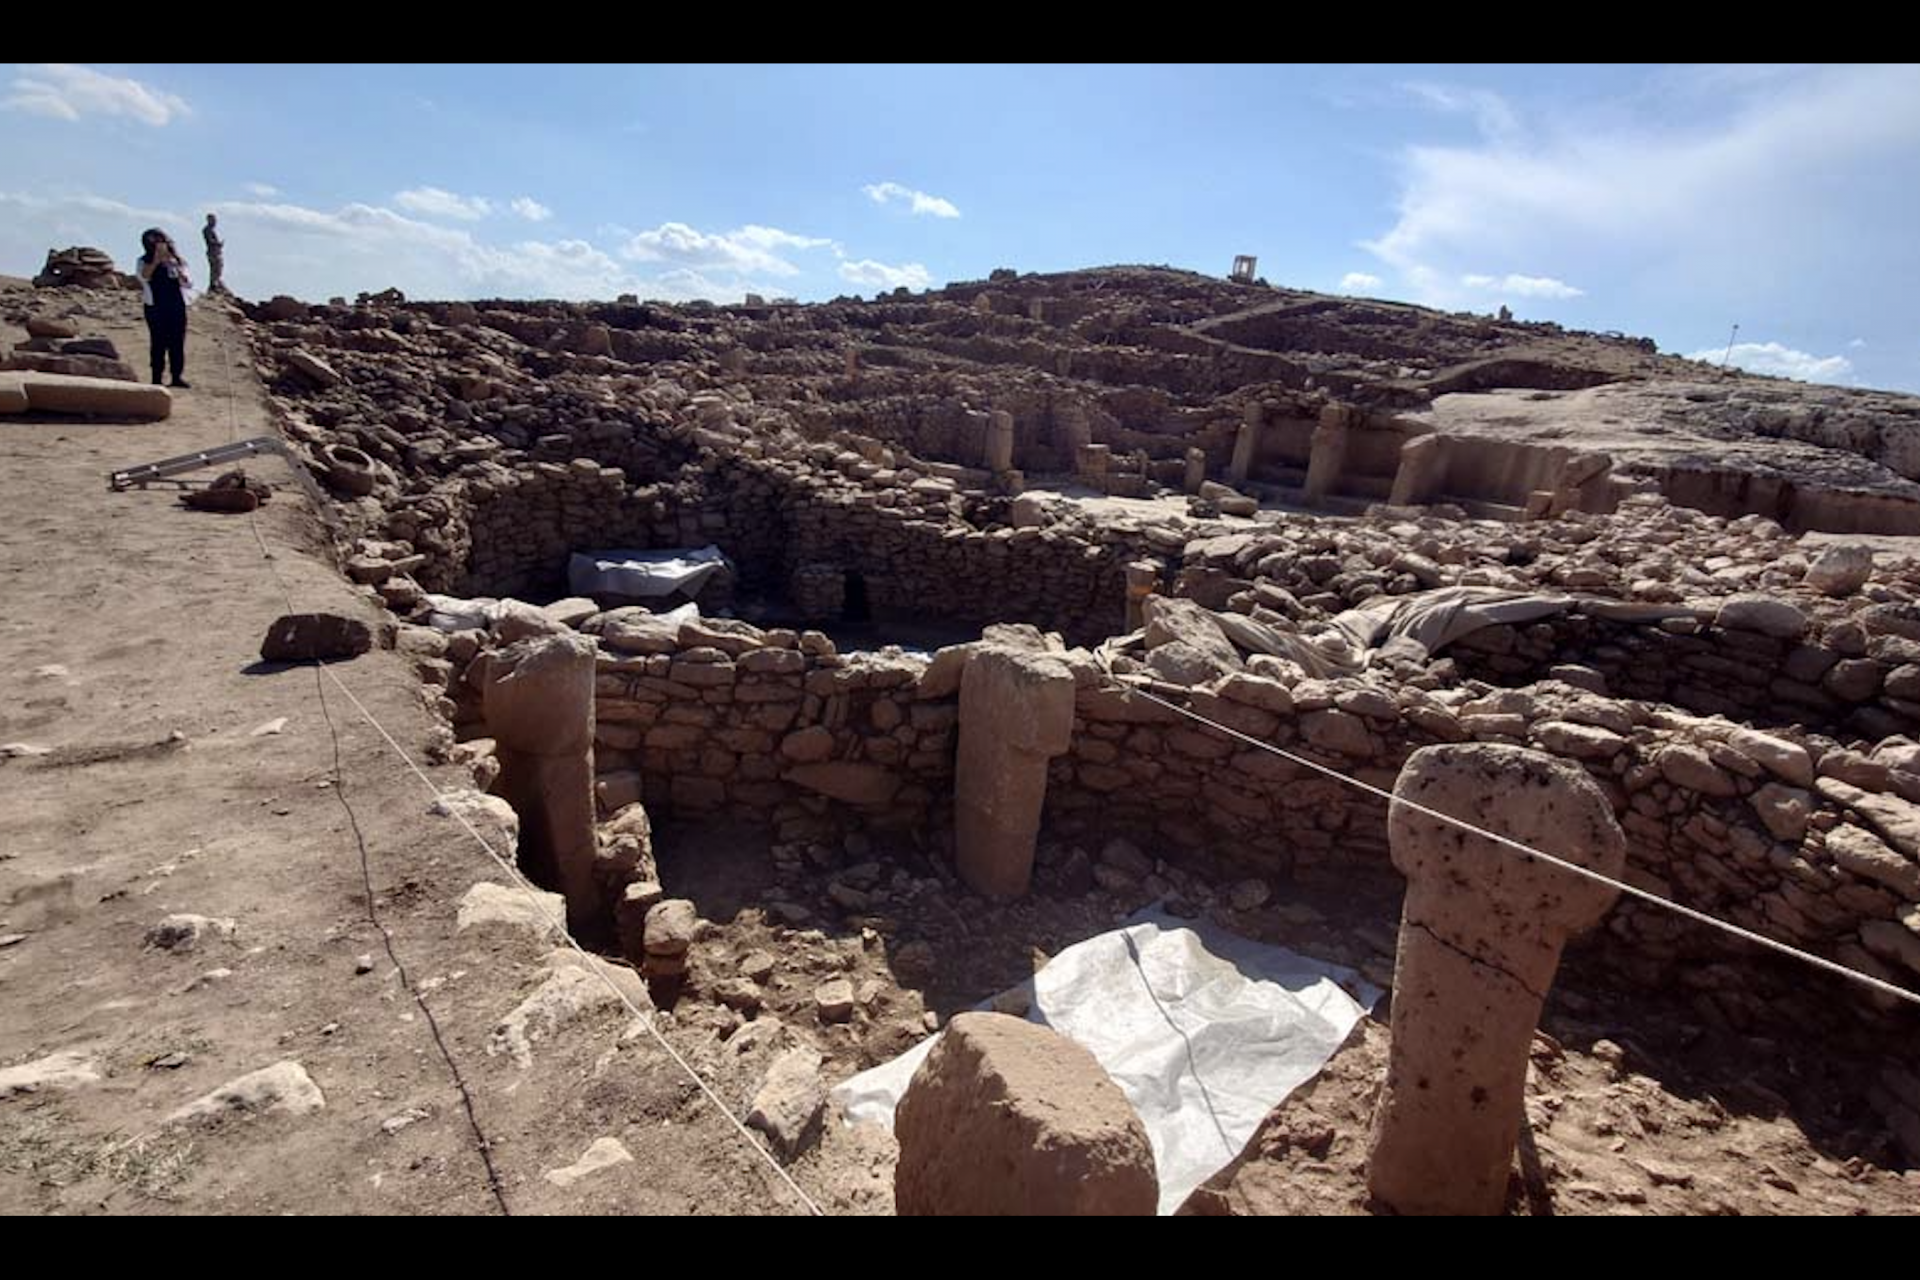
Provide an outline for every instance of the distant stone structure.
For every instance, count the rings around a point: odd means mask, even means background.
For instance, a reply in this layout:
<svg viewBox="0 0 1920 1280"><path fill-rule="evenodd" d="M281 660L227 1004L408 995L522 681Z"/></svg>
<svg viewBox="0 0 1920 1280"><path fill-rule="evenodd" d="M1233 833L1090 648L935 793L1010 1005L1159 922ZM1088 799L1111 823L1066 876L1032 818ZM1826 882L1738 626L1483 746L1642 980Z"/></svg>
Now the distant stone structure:
<svg viewBox="0 0 1920 1280"><path fill-rule="evenodd" d="M49 251L41 272L33 278L33 284L40 288L114 289L138 287L138 280L116 269L112 258L103 251L88 247L72 247L66 249Z"/></svg>

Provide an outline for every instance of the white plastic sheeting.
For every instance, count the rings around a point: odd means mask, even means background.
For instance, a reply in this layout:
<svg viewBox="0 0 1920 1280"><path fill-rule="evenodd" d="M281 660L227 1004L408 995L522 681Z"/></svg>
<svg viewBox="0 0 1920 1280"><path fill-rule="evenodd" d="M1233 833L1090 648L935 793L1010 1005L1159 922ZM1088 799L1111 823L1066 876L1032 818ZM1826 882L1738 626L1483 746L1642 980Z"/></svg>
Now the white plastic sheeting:
<svg viewBox="0 0 1920 1280"><path fill-rule="evenodd" d="M694 596L712 575L728 563L718 546L710 545L696 550L650 551L609 550L574 553L569 560L569 590L578 595L592 596L613 595L646 599L666 596L678 591Z"/></svg>
<svg viewBox="0 0 1920 1280"><path fill-rule="evenodd" d="M1236 1157L1270 1110L1319 1071L1381 992L1348 969L1239 937L1202 921L1182 921L1154 907L1136 914L1127 926L1065 948L1018 990L1031 1001L1027 1020L1050 1027L1090 1050L1140 1114L1153 1149L1160 1186L1159 1213L1171 1214L1196 1187ZM897 1059L849 1079L831 1092L850 1122L892 1123L894 1108L938 1037L931 1037Z"/></svg>
<svg viewBox="0 0 1920 1280"><path fill-rule="evenodd" d="M1205 610L1228 640L1246 654L1267 654L1293 661L1312 677L1323 678L1357 675L1385 656L1424 661L1461 638L1492 626L1527 622L1575 611L1611 620L1654 625L1666 618L1697 615L1692 607L1621 601L1549 592L1518 591L1486 586L1457 585L1402 595L1381 595L1326 620L1303 624L1282 621L1265 623L1235 612ZM1144 647L1145 632L1137 631L1105 641L1098 652L1106 657Z"/></svg>
<svg viewBox="0 0 1920 1280"><path fill-rule="evenodd" d="M448 633L464 630L490 630L500 615L502 602L496 598L486 597L466 598L424 593L424 599L429 607L428 625Z"/></svg>

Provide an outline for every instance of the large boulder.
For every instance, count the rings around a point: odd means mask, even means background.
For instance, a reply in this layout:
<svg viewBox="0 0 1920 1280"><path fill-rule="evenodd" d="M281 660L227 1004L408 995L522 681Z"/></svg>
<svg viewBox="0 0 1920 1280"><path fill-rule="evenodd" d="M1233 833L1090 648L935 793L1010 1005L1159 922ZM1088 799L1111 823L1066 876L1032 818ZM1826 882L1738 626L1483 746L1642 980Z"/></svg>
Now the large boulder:
<svg viewBox="0 0 1920 1280"><path fill-rule="evenodd" d="M818 1132L826 1100L826 1091L820 1075L824 1055L804 1045L790 1049L774 1062L754 1098L746 1123L766 1134L778 1155L791 1160Z"/></svg>
<svg viewBox="0 0 1920 1280"><path fill-rule="evenodd" d="M1720 605L1715 624L1725 629L1755 632L1784 640L1798 640L1807 630L1807 619L1803 612L1790 602L1760 593L1741 593L1729 597Z"/></svg>
<svg viewBox="0 0 1920 1280"><path fill-rule="evenodd" d="M336 614L312 613L283 615L273 623L262 643L260 652L263 660L270 662L324 661L359 656L372 648L372 632L364 622Z"/></svg>
<svg viewBox="0 0 1920 1280"><path fill-rule="evenodd" d="M254 309L254 318L264 322L277 322L298 320L305 318L309 310L308 305L287 295L276 295Z"/></svg>
<svg viewBox="0 0 1920 1280"><path fill-rule="evenodd" d="M1047 1028L998 1013L968 1013L956 1017L914 1076L895 1113L894 1129L901 1150L895 1176L896 1210L903 1215L1151 1215L1157 1210L1158 1186L1152 1150L1139 1116L1088 1050Z"/></svg>
<svg viewBox="0 0 1920 1280"><path fill-rule="evenodd" d="M1871 575L1874 563L1871 549L1860 545L1847 544L1830 546L1821 552L1809 565L1804 578L1807 585L1829 596L1840 597L1851 595L1864 585Z"/></svg>
<svg viewBox="0 0 1920 1280"><path fill-rule="evenodd" d="M336 385L342 381L341 375L324 360L303 348L296 348L285 354L286 363L294 370L316 385L323 388Z"/></svg>

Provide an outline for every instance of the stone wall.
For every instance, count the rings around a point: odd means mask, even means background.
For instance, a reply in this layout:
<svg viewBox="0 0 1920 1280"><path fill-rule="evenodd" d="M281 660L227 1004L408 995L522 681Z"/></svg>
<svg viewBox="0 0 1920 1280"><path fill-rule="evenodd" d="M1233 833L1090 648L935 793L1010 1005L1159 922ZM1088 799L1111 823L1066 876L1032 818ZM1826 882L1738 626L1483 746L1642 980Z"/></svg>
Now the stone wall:
<svg viewBox="0 0 1920 1280"><path fill-rule="evenodd" d="M951 688L936 697L924 686L925 660L886 654L838 655L825 635L717 623L628 627L603 614L596 686L596 763L611 810L623 799L640 798L657 817L708 818L723 813L766 824L784 842L805 839L848 825L917 832L950 825L956 699Z"/></svg>
<svg viewBox="0 0 1920 1280"><path fill-rule="evenodd" d="M1920 985L1920 796L1920 746L1891 744L1873 758L1795 733L1762 733L1733 724L1605 698L1553 680L1522 689L1396 689L1356 680L1284 682L1236 672L1210 691L1155 683L1151 691L1230 726L1387 790L1410 751L1430 743L1475 740L1521 744L1576 761L1601 783L1630 837L1630 884L1906 986ZM1080 689L1072 749L1054 764L1047 812L1052 829L1083 841L1116 836L1158 847L1211 875L1260 874L1340 885L1368 876L1391 885L1383 800L1209 729L1112 685ZM1596 961L1634 982L1688 988L1728 1024L1746 1027L1778 998L1830 1005L1840 987L1656 908L1626 898L1607 918L1607 938L1592 947Z"/></svg>
<svg viewBox="0 0 1920 1280"><path fill-rule="evenodd" d="M1920 641L1903 634L1869 631L1870 626L1903 625L1901 611L1876 605L1815 635L1804 634L1804 622L1780 612L1781 629L1802 635L1768 634L1749 625L1727 626L1693 617L1671 618L1657 624L1613 621L1583 611L1519 627L1501 626L1470 634L1448 650L1456 666L1465 673L1500 684L1523 683L1544 674L1555 664L1578 664L1600 673L1610 694L1667 703L1703 714L1732 716L1754 724L1820 730L1876 741L1893 735L1920 733Z"/></svg>

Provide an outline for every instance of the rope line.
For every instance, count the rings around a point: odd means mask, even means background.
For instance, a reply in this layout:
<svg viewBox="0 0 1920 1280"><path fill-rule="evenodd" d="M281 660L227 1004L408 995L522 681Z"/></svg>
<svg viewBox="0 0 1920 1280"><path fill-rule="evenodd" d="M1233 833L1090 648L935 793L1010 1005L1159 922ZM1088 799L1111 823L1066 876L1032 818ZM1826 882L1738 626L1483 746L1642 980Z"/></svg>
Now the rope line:
<svg viewBox="0 0 1920 1280"><path fill-rule="evenodd" d="M347 815L357 845L368 920L381 935L383 948L406 990L420 1010L455 1085L487 1175L487 1185L503 1216L514 1216L492 1154L492 1143L481 1126L472 1094L433 1011L399 955L392 934L377 913L371 875L370 851L356 811L347 797L339 731L327 701L320 660L312 658L316 695L331 738L333 762L330 788ZM249 529L290 613L299 613L290 589L262 535L253 510L246 512ZM215 328L214 336L221 353L223 388L230 424L230 439L237 438L238 424L230 356L224 336Z"/></svg>
<svg viewBox="0 0 1920 1280"><path fill-rule="evenodd" d="M526 893L535 910L571 949L589 961L588 969L626 1009L729 1122L740 1135L814 1216L826 1216L819 1204L802 1189L789 1173L753 1135L694 1067L667 1041L648 1014L640 1010L606 972L599 960L578 943L565 926L564 919L556 919L547 911L540 893L511 861L498 852L457 807L443 804L443 808L470 834L483 851ZM331 682L438 801L444 801L446 793L414 760L406 750L353 692L332 670L316 659L313 663L317 686L322 675ZM290 612L298 611L272 557L254 525L251 511L248 519L270 569L279 582ZM492 1167L488 1144L482 1134L481 1149L491 1175ZM228 380L228 403L231 414L233 405L230 370ZM372 893L369 880L368 897L371 912ZM222 346L224 365L225 341L216 337ZM326 707L324 689L321 696L323 711ZM335 735L336 758L339 744ZM424 1012L425 1005L415 993ZM471 1098L468 1104L471 1117Z"/></svg>
<svg viewBox="0 0 1920 1280"><path fill-rule="evenodd" d="M1128 682L1128 688L1136 695L1229 736L1386 800L1391 805L1400 805L1559 868L1700 923L1855 982L1912 1005L1920 1006L1920 994L1707 914L1486 829L1475 824L1389 792L1310 759L1238 731Z"/></svg>

